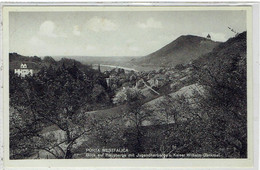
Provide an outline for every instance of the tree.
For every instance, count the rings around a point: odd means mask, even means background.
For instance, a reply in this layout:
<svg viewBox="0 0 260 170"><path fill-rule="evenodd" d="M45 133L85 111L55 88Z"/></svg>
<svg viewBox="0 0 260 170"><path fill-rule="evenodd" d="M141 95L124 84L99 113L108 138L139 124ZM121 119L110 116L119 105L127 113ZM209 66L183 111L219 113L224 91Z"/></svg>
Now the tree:
<svg viewBox="0 0 260 170"><path fill-rule="evenodd" d="M127 137L130 139L128 141L132 148L132 151L136 154L143 152L142 139L143 134L142 133L141 128L143 121L147 119L150 115L142 109L145 109L141 106L144 104L143 101L144 97L140 90L135 87L131 88L127 87L129 88L124 88L117 93L113 100L114 104L126 104L127 108L127 110L125 114L124 112L124 116L126 120L130 124L130 128L133 132L128 133L127 131L126 135L131 135Z"/></svg>
<svg viewBox="0 0 260 170"><path fill-rule="evenodd" d="M11 71L9 75L10 81L10 103L9 114L10 124L9 122L10 128L10 159L20 159L25 157L29 157L35 153L32 144L32 138L38 134L41 130L41 125L40 120L34 113L30 111L30 102L28 101L29 93L28 85L32 78L28 77L23 78L19 77L12 72Z"/></svg>
<svg viewBox="0 0 260 170"><path fill-rule="evenodd" d="M91 125L92 127L92 132L89 136L88 134L89 141L88 145L89 147L98 148L118 148L123 147L124 142L123 135L125 128L123 120L123 115L112 115L108 113L106 115L102 114L103 115L97 114L93 115L89 115L89 117L88 122L93 125Z"/></svg>
<svg viewBox="0 0 260 170"><path fill-rule="evenodd" d="M20 159L25 157L29 157L33 155L35 153L34 148L32 148L33 137L41 130L40 125L33 117L33 115L29 112L25 110L25 108L20 107L22 108L16 109L18 108L11 107L10 110L10 115L9 120L10 118L10 125L9 123L10 129L10 134L9 132L10 140L10 158L13 159ZM22 116L22 115L18 113L22 111L26 114L26 116Z"/></svg>
<svg viewBox="0 0 260 170"><path fill-rule="evenodd" d="M168 95L164 95L166 96L163 96L163 100L156 104L160 105L159 106L159 109L158 107L161 116L162 114L164 119L157 120L159 121L159 124L169 124L177 121L177 117L178 111L177 113L178 102L176 98L175 100L172 96Z"/></svg>
<svg viewBox="0 0 260 170"><path fill-rule="evenodd" d="M209 119L208 129L210 133L218 143L217 147L225 157L247 157L247 96L246 65L246 53L239 51L244 48L241 48L237 51L230 50L221 56L216 57L217 55L211 58L208 62L202 69L198 69L198 80L201 85L203 85L206 90L205 97L200 100L201 107L207 112Z"/></svg>
<svg viewBox="0 0 260 170"><path fill-rule="evenodd" d="M73 147L76 141L85 134L90 131L91 127L85 125L79 124L76 115L79 114L79 109L87 103L91 102L91 86L89 82L85 81L84 74L74 66L69 68L61 67L60 69L56 70L44 68L39 72L37 76L29 77L22 79L14 75L10 75L10 105L14 108L15 112L10 116L15 123L11 125L11 144L15 137L20 137L16 139L26 139L30 146L26 148L28 152L30 151L35 152L38 150L44 150L55 156L57 158L72 158L73 154ZM48 126L54 126L66 134L65 140L57 144L57 140L52 140L45 135L41 134L40 131ZM20 135L21 131L17 131L14 129L23 129L23 127L27 127L26 134ZM11 149L15 150L19 149L12 144ZM26 118L30 112L31 117ZM36 127L35 125L40 125L40 127ZM25 117L24 119L19 118L21 117ZM31 134L29 137L28 133Z"/></svg>
<svg viewBox="0 0 260 170"><path fill-rule="evenodd" d="M166 95L159 100L148 107L153 114L152 118L153 124L156 128L151 132L146 133L146 140L149 145L147 149L152 148L155 153L167 154L176 153L192 153L198 150L203 142L200 137L205 135L203 128L204 123L201 115L199 114L200 112L193 103L193 97L190 97L182 95ZM155 138L159 139L155 142ZM207 148L206 144L204 148ZM199 153L203 153L201 150Z"/></svg>

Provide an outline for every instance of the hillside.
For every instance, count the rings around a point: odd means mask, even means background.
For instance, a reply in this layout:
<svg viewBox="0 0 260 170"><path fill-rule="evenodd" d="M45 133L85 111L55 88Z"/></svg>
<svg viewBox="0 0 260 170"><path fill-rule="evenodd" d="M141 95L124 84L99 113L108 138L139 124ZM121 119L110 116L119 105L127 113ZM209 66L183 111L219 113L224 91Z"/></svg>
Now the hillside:
<svg viewBox="0 0 260 170"><path fill-rule="evenodd" d="M67 58L62 58L58 61L49 56L44 56L46 57L42 58L35 56L32 57L24 56L21 55L16 53L10 53L9 56L9 69L12 70L19 68L20 68L21 63L26 63L28 67L28 68L32 69L36 71L38 70L38 72L41 68L46 67L52 66L53 68L57 68L63 65L66 67L69 67L73 65L76 65L80 70L85 71L89 71L90 69L91 68L87 65L83 64L80 62L76 60Z"/></svg>
<svg viewBox="0 0 260 170"><path fill-rule="evenodd" d="M200 56L198 59L194 60L194 64L198 67L202 67L204 65L209 65L210 63L214 63L217 61L215 60L220 60L220 59L226 63L225 61L232 59L232 57L239 56L243 56L244 58L246 57L247 41L247 37L246 32L244 32L239 34L235 37L231 38L225 42L221 43L217 46L210 53Z"/></svg>
<svg viewBox="0 0 260 170"><path fill-rule="evenodd" d="M237 36L229 39L225 42L221 43L217 46L211 52L201 56L197 59L193 61L192 65L190 65L185 69L190 69L195 70L185 75L189 77L190 81L194 84L180 84L180 78L176 78L172 84L174 85L179 83L181 88L178 88L176 92L175 90L169 94L172 98L176 99L180 96L184 96L187 100L191 107L194 102L194 99L190 99L193 95L194 91L198 92L199 94L203 95L204 91L204 87L208 87L216 82L218 82L221 87L218 91L222 94L226 93L227 89L231 90L232 94L231 96L237 95L239 99L241 94L246 94L245 85L246 81L244 80L246 76L246 69L245 65L246 57L246 31ZM161 96L145 104L150 106L148 107L153 110L158 117L162 116L160 111L162 103L164 96ZM227 79L228 75L232 75L230 79ZM235 94L235 90L239 90L238 94ZM232 86L233 85L237 85L237 89ZM183 73L186 70L182 70ZM235 76L233 74L239 74ZM229 84L232 87L228 87Z"/></svg>
<svg viewBox="0 0 260 170"><path fill-rule="evenodd" d="M205 38L191 35L184 35L186 36L181 36L172 42L160 49L148 55L141 58L135 59L132 60L134 64L145 66L174 66L178 64L186 64L193 60L197 59L200 56L210 52L220 43Z"/></svg>
<svg viewBox="0 0 260 170"><path fill-rule="evenodd" d="M43 67L46 66L50 65L48 64L43 62L42 59L36 56L32 57L23 56L19 54L15 53L10 53L9 56L9 69L11 70L15 69L20 68L21 63L26 63L29 69L30 68L36 70L38 70Z"/></svg>

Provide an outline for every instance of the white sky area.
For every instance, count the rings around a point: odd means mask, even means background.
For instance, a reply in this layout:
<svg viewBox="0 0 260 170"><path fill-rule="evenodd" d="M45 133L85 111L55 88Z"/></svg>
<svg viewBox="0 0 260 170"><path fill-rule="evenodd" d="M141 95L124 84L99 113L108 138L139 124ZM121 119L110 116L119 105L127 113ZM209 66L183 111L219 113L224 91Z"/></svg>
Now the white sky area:
<svg viewBox="0 0 260 170"><path fill-rule="evenodd" d="M224 41L235 35L227 28L230 27L239 32L246 31L246 11L149 11L144 12L140 11L129 12L125 11L110 12L108 11L90 11L88 12L11 12L9 18L10 34L9 38L10 42L10 52L16 52L22 55L29 56L122 56L145 56L159 49L182 35L196 35L204 37L209 33L214 41Z"/></svg>

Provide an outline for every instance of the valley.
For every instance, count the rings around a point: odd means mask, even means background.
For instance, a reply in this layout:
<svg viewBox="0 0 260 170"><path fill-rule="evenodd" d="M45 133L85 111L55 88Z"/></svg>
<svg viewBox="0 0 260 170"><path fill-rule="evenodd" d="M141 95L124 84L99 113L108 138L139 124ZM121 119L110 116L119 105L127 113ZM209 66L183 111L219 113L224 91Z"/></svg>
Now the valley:
<svg viewBox="0 0 260 170"><path fill-rule="evenodd" d="M12 52L9 57L10 65L10 96L11 110L10 117L11 123L10 128L12 141L11 146L13 160L23 157L37 159L45 156L49 159L74 158L86 158L86 149L101 148L126 148L131 156L136 157L140 154L207 154L218 155L223 158L227 157L234 158L246 158L246 139L244 135L246 131L246 102L246 31L222 43L213 41L206 38L188 35L179 37L171 43L153 53L143 57L47 57L41 58L36 56L32 57L23 56ZM33 75L19 76L13 71L18 68L21 62L28 64L28 68L33 69ZM18 140L29 148L25 152L22 147L15 145ZM24 139L20 134L28 134ZM89 153L89 154L97 157L97 153ZM22 133L18 129L26 129ZM33 146L28 145L33 142Z"/></svg>

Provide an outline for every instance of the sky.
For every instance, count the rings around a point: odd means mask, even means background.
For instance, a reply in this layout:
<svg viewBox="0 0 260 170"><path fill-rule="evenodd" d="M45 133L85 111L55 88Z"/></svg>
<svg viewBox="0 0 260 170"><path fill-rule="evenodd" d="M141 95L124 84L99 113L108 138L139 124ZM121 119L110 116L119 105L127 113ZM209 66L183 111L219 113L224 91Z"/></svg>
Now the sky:
<svg viewBox="0 0 260 170"><path fill-rule="evenodd" d="M10 52L15 52L27 56L145 56L161 48L182 35L195 35L205 37L209 33L213 41L225 41L229 38L234 36L234 33L229 30L228 26L239 32L246 31L246 11L131 11L82 11L80 12L10 12L9 17L9 42Z"/></svg>

